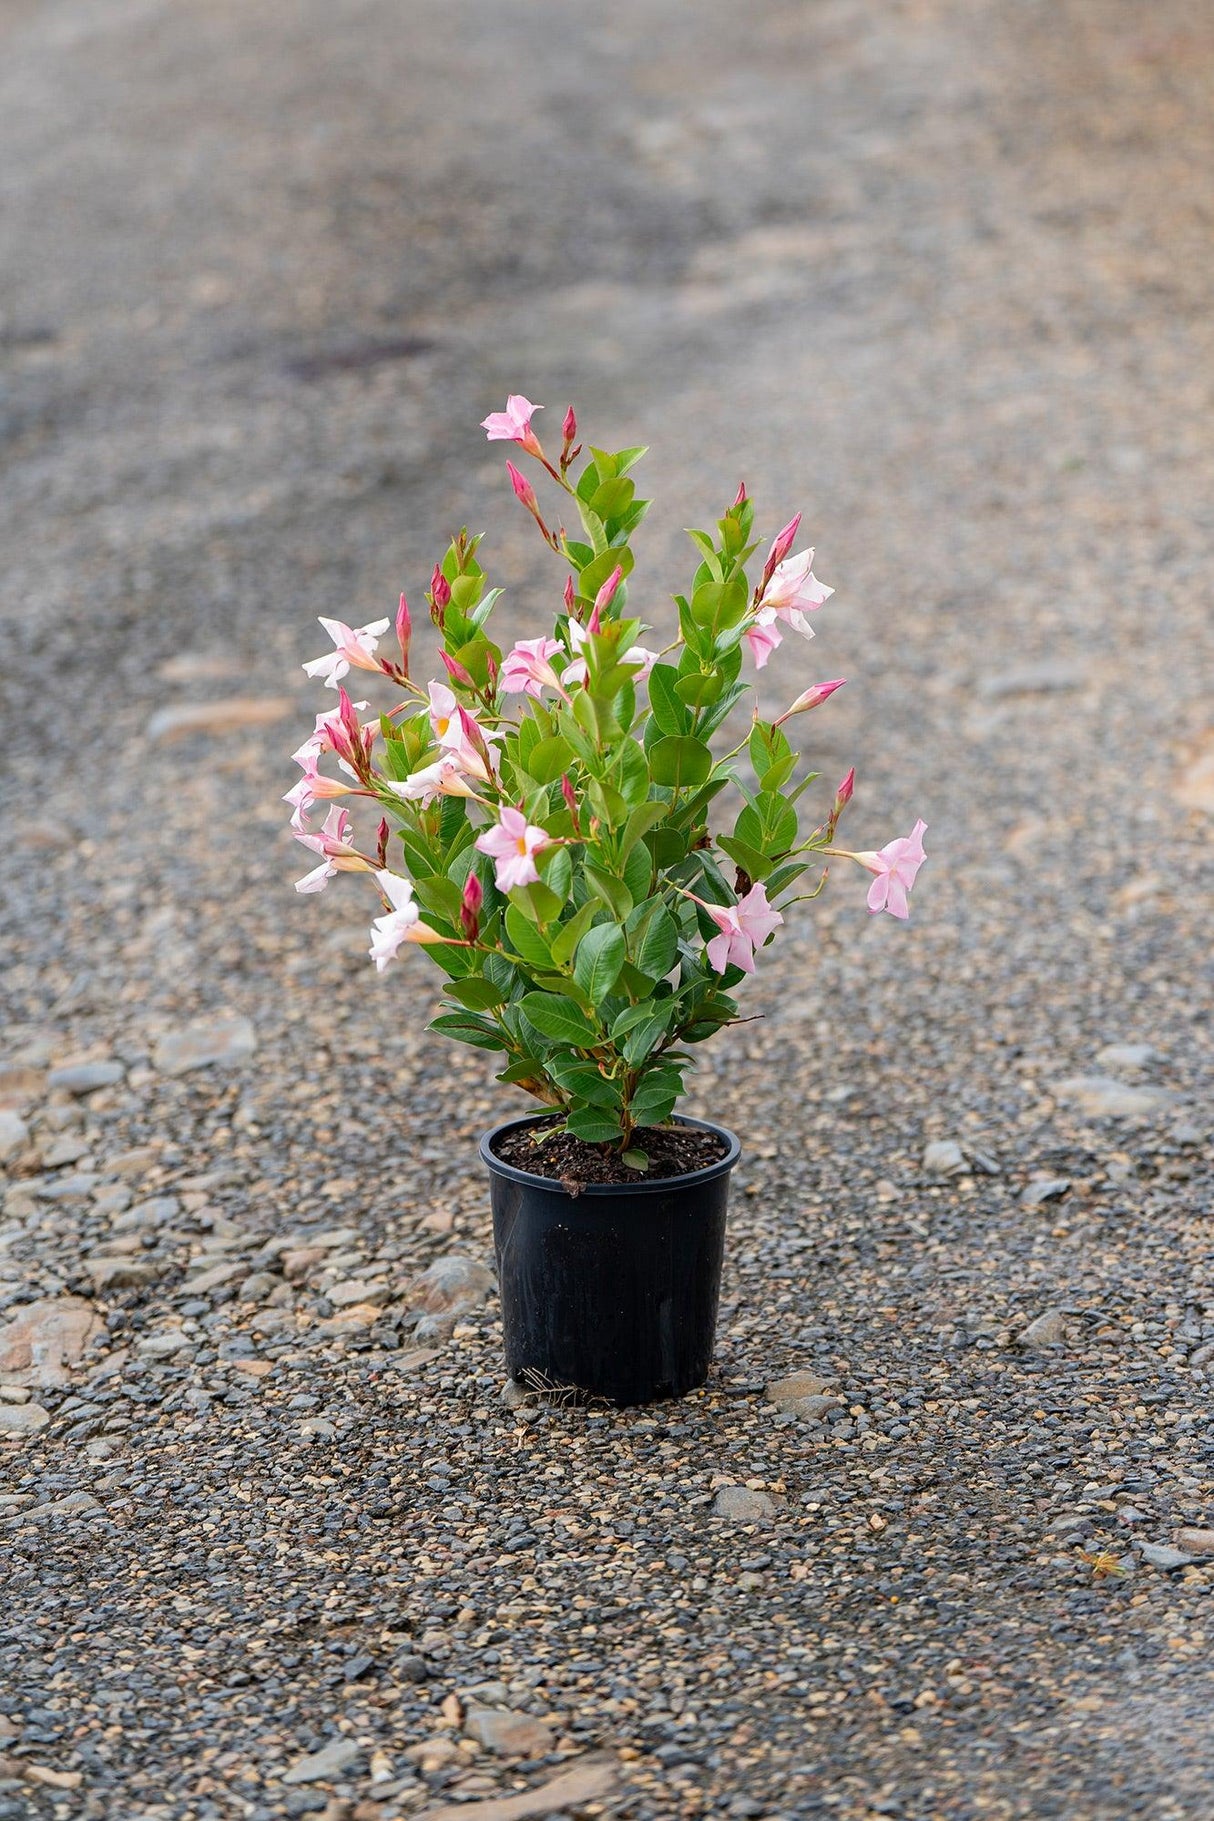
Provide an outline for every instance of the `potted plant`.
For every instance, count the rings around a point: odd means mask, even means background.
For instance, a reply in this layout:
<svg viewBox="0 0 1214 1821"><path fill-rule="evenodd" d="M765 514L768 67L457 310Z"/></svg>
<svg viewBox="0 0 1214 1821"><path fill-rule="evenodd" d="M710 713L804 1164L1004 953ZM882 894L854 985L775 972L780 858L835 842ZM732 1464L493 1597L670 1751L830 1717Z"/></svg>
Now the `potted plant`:
<svg viewBox="0 0 1214 1821"><path fill-rule="evenodd" d="M644 449L582 450L573 409L565 415L560 453L550 460L532 426L538 407L515 395L482 426L536 463L560 508L551 516L513 460L506 463L514 493L567 573L551 633L503 646L489 630L497 597L478 561L479 538L460 532L432 573L428 598L444 675L421 684L411 674L411 613L402 595L388 652L389 619L358 628L322 618L334 649L304 667L338 693L294 756L303 774L288 796L295 835L319 860L295 889L314 893L340 872L366 873L381 897L369 954L382 972L408 944L422 947L443 975L443 1004L429 1030L502 1056L499 1080L525 1090L544 1110L497 1126L480 1143L490 1177L508 1370L629 1403L682 1394L704 1381L711 1360L730 1173L740 1144L724 1126L677 1115L694 1048L740 1018L735 993L798 899L817 896L827 876L804 877L823 857L843 855L871 873L868 908L905 918L926 825L872 853L838 848L836 830L854 789L850 770L821 820L803 830L798 805L814 774L793 782L800 762L784 727L825 702L843 679L810 685L771 720L754 710L733 746L722 732L789 629L812 638L808 618L833 592L813 577L813 550L795 551L799 514L758 559L753 504L743 485L713 531L690 531L696 562L686 594L676 595L677 634L656 650L628 605L633 535L647 512L632 475ZM394 700L374 715L343 686L355 670L392 683ZM379 828L360 845L349 810L373 803Z"/></svg>

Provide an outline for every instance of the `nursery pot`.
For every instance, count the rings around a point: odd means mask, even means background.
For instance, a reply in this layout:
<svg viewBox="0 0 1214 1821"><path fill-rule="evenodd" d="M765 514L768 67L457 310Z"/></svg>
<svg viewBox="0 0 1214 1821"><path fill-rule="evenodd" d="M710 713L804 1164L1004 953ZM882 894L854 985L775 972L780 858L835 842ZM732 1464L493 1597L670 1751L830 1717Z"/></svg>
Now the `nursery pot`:
<svg viewBox="0 0 1214 1821"><path fill-rule="evenodd" d="M727 1147L719 1161L684 1175L625 1184L587 1184L574 1196L557 1181L513 1166L495 1155L495 1140L536 1123L533 1115L501 1125L481 1138L480 1153L489 1170L507 1369L512 1378L555 1387L571 1386L623 1406L680 1396L705 1382L712 1357L723 1255L730 1174L740 1155L739 1140L722 1126L686 1118L676 1123L718 1134Z"/></svg>

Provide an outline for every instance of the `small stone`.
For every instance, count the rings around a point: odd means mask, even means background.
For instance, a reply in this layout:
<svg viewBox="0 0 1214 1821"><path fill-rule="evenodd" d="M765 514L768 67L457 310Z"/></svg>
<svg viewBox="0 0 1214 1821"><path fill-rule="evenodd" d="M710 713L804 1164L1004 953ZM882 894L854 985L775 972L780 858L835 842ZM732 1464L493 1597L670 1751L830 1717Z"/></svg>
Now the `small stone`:
<svg viewBox="0 0 1214 1821"><path fill-rule="evenodd" d="M1041 1205L1063 1198L1070 1190L1072 1185L1068 1178L1040 1176L1030 1179L1021 1192L1020 1201L1027 1206Z"/></svg>
<svg viewBox="0 0 1214 1821"><path fill-rule="evenodd" d="M282 1279L275 1275L267 1272L256 1272L248 1276L241 1285L238 1295L239 1302L260 1302L265 1300L278 1288L282 1285Z"/></svg>
<svg viewBox="0 0 1214 1821"><path fill-rule="evenodd" d="M1162 1114L1174 1106L1177 1096L1170 1091L1148 1086L1130 1086L1111 1077L1095 1075L1068 1078L1053 1085L1052 1092L1057 1099L1075 1105L1087 1117L1136 1118Z"/></svg>
<svg viewBox="0 0 1214 1821"><path fill-rule="evenodd" d="M442 1256L407 1286L405 1296L407 1308L424 1316L441 1317L446 1324L452 1322L456 1316L481 1304L494 1287L494 1275L486 1265L470 1257L455 1254ZM432 1324L437 1332L439 1324Z"/></svg>
<svg viewBox="0 0 1214 1821"><path fill-rule="evenodd" d="M618 1773L615 1759L597 1756L574 1761L548 1782L516 1794L486 1800L444 1805L426 1810L426 1821L538 1821L542 1817L554 1817L599 1801L613 1789ZM412 1758L418 1747L406 1754Z"/></svg>
<svg viewBox="0 0 1214 1821"><path fill-rule="evenodd" d="M42 1153L42 1164L45 1169L56 1169L75 1163L89 1155L89 1142L81 1136L68 1134L59 1138Z"/></svg>
<svg viewBox="0 0 1214 1821"><path fill-rule="evenodd" d="M717 1492L711 1514L738 1522L766 1522L776 1514L775 1502L765 1493L737 1485L723 1486Z"/></svg>
<svg viewBox="0 0 1214 1821"><path fill-rule="evenodd" d="M493 1708L471 1707L465 1715L464 1728L467 1735L477 1740L484 1748L502 1756L538 1757L552 1749L554 1738L550 1728L527 1714Z"/></svg>
<svg viewBox="0 0 1214 1821"><path fill-rule="evenodd" d="M804 1369L770 1383L765 1388L765 1396L781 1410L801 1414L795 1407L808 1398L818 1397L827 1392L832 1380L808 1369ZM837 1401L831 1397L830 1402Z"/></svg>
<svg viewBox="0 0 1214 1821"><path fill-rule="evenodd" d="M1027 1326L1019 1337L1022 1344L1031 1348L1043 1348L1061 1344L1066 1341L1068 1332L1067 1319L1063 1310L1053 1309L1044 1312Z"/></svg>
<svg viewBox="0 0 1214 1821"><path fill-rule="evenodd" d="M273 725L293 712L296 705L292 697L230 697L209 703L171 705L156 711L147 725L147 738L152 745L166 744L196 733L218 734L243 728Z"/></svg>
<svg viewBox="0 0 1214 1821"><path fill-rule="evenodd" d="M228 1261L214 1265L190 1277L182 1287L183 1291L193 1294L204 1293L223 1286L247 1274L248 1266L238 1261Z"/></svg>
<svg viewBox="0 0 1214 1821"><path fill-rule="evenodd" d="M92 1304L81 1298L44 1299L12 1310L5 1326L0 1329L0 1372L12 1381L39 1386L54 1386L68 1383L70 1367L79 1363L88 1344L101 1329L101 1318Z"/></svg>
<svg viewBox="0 0 1214 1821"><path fill-rule="evenodd" d="M218 1012L167 1032L157 1044L153 1060L159 1073L174 1077L209 1066L239 1066L251 1059L256 1047L256 1035L253 1024L248 1018L229 1012Z"/></svg>
<svg viewBox="0 0 1214 1821"><path fill-rule="evenodd" d="M84 1262L97 1291L128 1287L137 1287L154 1281L160 1274L160 1267L152 1263L110 1254L92 1254Z"/></svg>
<svg viewBox="0 0 1214 1821"><path fill-rule="evenodd" d="M140 1339L135 1346L138 1356L156 1359L168 1358L192 1345L190 1337L180 1330L171 1329L158 1332Z"/></svg>
<svg viewBox="0 0 1214 1821"><path fill-rule="evenodd" d="M1100 1050L1094 1060L1100 1069L1109 1071L1124 1070L1142 1070L1160 1058L1158 1052L1150 1044L1111 1044Z"/></svg>
<svg viewBox="0 0 1214 1821"><path fill-rule="evenodd" d="M507 1379L499 1394L499 1401L509 1408L517 1408L534 1401L534 1394L524 1385L513 1379Z"/></svg>
<svg viewBox="0 0 1214 1821"><path fill-rule="evenodd" d="M1182 1549L1140 1542L1137 1546L1141 1556L1148 1564L1163 1571L1173 1571L1190 1565L1194 1559L1193 1555Z"/></svg>
<svg viewBox="0 0 1214 1821"><path fill-rule="evenodd" d="M41 1068L23 1065L0 1066L0 1107L9 1110L18 1110L28 1105L42 1094L45 1088L46 1076Z"/></svg>
<svg viewBox="0 0 1214 1821"><path fill-rule="evenodd" d="M925 1172L931 1175L946 1177L969 1173L970 1166L960 1144L954 1140L932 1141L925 1148L922 1166Z"/></svg>
<svg viewBox="0 0 1214 1821"><path fill-rule="evenodd" d="M354 1740L338 1737L319 1750L297 1758L282 1775L281 1781L285 1784L296 1785L337 1778L357 1762L362 1756L362 1749Z"/></svg>
<svg viewBox="0 0 1214 1821"><path fill-rule="evenodd" d="M389 1301L391 1294L389 1286L382 1283L370 1283L360 1280L353 1279L340 1282L324 1290L324 1295L335 1308L344 1308L359 1304L365 1304L380 1308Z"/></svg>
<svg viewBox="0 0 1214 1821"><path fill-rule="evenodd" d="M1204 1558L1214 1556L1214 1528L1186 1527L1177 1531L1175 1539L1177 1547L1190 1552L1195 1556Z"/></svg>
<svg viewBox="0 0 1214 1821"><path fill-rule="evenodd" d="M48 1078L49 1088L62 1090L76 1096L83 1096L116 1084L124 1079L126 1068L118 1061L97 1061L65 1066L51 1071Z"/></svg>
<svg viewBox="0 0 1214 1821"><path fill-rule="evenodd" d="M283 1275L288 1282L298 1282L307 1277L325 1257L325 1248L317 1246L310 1246L283 1251L279 1256L279 1261Z"/></svg>
<svg viewBox="0 0 1214 1821"><path fill-rule="evenodd" d="M0 1163L4 1162L19 1152L26 1143L28 1136L28 1129L25 1122L16 1111L3 1107L0 1111Z"/></svg>
<svg viewBox="0 0 1214 1821"><path fill-rule="evenodd" d="M119 1233L160 1226L180 1214L180 1204L177 1196L165 1195L150 1198L128 1207L113 1221L113 1231Z"/></svg>
<svg viewBox="0 0 1214 1821"><path fill-rule="evenodd" d="M39 1405L32 1403L17 1405L2 1403L0 1407L0 1434L23 1435L32 1434L45 1427L50 1421L49 1413Z"/></svg>
<svg viewBox="0 0 1214 1821"><path fill-rule="evenodd" d="M1189 1366L1203 1369L1214 1363L1214 1342L1206 1344L1199 1348L1190 1356Z"/></svg>

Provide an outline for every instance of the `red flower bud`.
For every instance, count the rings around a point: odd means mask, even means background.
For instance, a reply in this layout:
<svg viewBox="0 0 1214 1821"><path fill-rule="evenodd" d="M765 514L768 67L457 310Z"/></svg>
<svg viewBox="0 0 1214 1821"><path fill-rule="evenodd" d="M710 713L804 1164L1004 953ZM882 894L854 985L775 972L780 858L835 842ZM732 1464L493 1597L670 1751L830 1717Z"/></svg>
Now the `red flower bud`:
<svg viewBox="0 0 1214 1821"><path fill-rule="evenodd" d="M731 511L735 510L745 503L748 497L745 483L743 480L739 485L737 493L731 505Z"/></svg>
<svg viewBox="0 0 1214 1821"><path fill-rule="evenodd" d="M595 598L594 607L594 617L598 616L608 608L623 578L622 566L617 565L600 588Z"/></svg>
<svg viewBox="0 0 1214 1821"><path fill-rule="evenodd" d="M479 932L479 915L483 905L484 893L479 879L474 872L469 872L465 885L459 915L460 925L466 939L470 942L476 942Z"/></svg>
<svg viewBox="0 0 1214 1821"><path fill-rule="evenodd" d="M566 578L563 597L566 611L570 616L574 616L575 598L575 591L573 579L571 575Z"/></svg>
<svg viewBox="0 0 1214 1821"><path fill-rule="evenodd" d="M378 825L377 838L377 861L380 869L387 869L387 851L390 831L387 819L383 818Z"/></svg>
<svg viewBox="0 0 1214 1821"><path fill-rule="evenodd" d="M439 651L440 660L453 680L469 689L475 690L475 685L473 679L465 668L445 652Z"/></svg>
<svg viewBox="0 0 1214 1821"><path fill-rule="evenodd" d="M567 410L562 427L563 439L566 447L571 446L577 435L577 421L574 409L571 404Z"/></svg>
<svg viewBox="0 0 1214 1821"><path fill-rule="evenodd" d="M777 535L773 543L764 568L761 592L766 586L778 565L787 557L791 549L801 522L801 513L797 514Z"/></svg>

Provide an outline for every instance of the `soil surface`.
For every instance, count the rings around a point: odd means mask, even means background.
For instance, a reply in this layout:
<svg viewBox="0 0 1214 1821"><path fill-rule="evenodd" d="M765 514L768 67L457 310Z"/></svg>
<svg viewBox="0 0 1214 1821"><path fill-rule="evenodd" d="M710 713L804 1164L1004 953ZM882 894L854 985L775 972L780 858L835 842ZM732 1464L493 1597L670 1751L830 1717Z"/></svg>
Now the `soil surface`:
<svg viewBox="0 0 1214 1821"><path fill-rule="evenodd" d="M678 1127L636 1129L629 1149L644 1152L649 1166L643 1169L627 1165L616 1150L586 1142L560 1130L543 1135L543 1126L538 1125L505 1134L493 1147L497 1155L517 1168L551 1179L557 1179L573 1193L576 1187L591 1184L635 1185L640 1181L678 1177L707 1167L725 1154L726 1143L713 1133Z"/></svg>
<svg viewBox="0 0 1214 1821"><path fill-rule="evenodd" d="M610 8L452 0L12 0L0 10L0 1556L0 1821L387 1821L429 1812L494 1821L521 1791L531 1813L855 1821L1208 1821L1214 1772L1214 1299L1210 1135L1214 246L1214 27L1193 0L618 0ZM702 1047L687 1109L739 1131L716 1366L710 1384L678 1405L611 1413L505 1386L481 1131L533 1108L492 1080L496 1060L425 1034L437 976L416 949L378 977L366 959L373 902L349 877L308 898L280 799L325 693L298 668L326 646L315 615L361 624L421 595L450 529L482 528L504 636L546 629L560 580L477 423L516 389L609 446L651 442L642 475L656 493L631 602L664 640L694 558L685 536L748 484L768 533L799 509L832 599L761 673L767 713L826 676L849 684L787 728L824 776L802 801L816 815L853 761L859 782L841 833L858 850L929 823L910 925L865 914L865 877L837 861L821 898L796 907L743 994L749 1022Z"/></svg>

